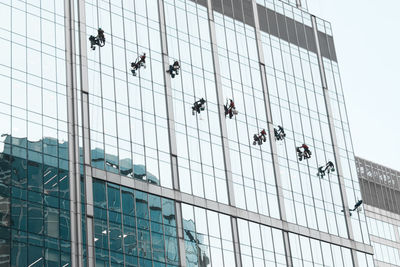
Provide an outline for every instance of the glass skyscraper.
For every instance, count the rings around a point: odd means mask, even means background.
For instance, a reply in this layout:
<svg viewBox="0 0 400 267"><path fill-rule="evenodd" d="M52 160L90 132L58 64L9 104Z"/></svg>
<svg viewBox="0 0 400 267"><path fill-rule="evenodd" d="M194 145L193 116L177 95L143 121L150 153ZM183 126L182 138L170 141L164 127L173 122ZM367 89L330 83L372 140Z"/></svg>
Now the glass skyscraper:
<svg viewBox="0 0 400 267"><path fill-rule="evenodd" d="M350 211L361 196L342 87L330 23L309 14L304 0L1 0L0 11L0 266L73 266L144 266L253 267L314 266L373 267L373 252L364 211ZM91 50L89 35L97 36L98 28L104 29L105 45ZM133 76L130 70L131 63L144 52L147 56L145 65ZM295 150L306 143L312 152L311 159L299 161ZM230 118L225 115L224 106L230 99L234 101L238 114ZM336 170L320 178L317 169L330 161L334 164ZM193 103L202 98L206 100L206 108L198 114L192 110ZM253 136L264 129L267 134L261 145L253 144ZM285 140L276 140L273 130L283 125L286 135ZM167 71L175 60L182 68L174 78Z"/></svg>
<svg viewBox="0 0 400 267"><path fill-rule="evenodd" d="M374 256L375 266L400 266L400 208L398 203L400 203L400 172L361 158L356 157L356 164L359 177L361 190L364 202L364 206L371 242L374 248Z"/></svg>

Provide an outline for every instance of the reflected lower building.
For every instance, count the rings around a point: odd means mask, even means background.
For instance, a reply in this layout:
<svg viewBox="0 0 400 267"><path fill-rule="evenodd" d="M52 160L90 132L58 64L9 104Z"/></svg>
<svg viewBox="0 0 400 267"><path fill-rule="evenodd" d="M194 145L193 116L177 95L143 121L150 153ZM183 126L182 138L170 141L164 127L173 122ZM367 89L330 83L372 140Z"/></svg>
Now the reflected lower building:
<svg viewBox="0 0 400 267"><path fill-rule="evenodd" d="M120 174L128 177L137 179L145 181L156 185L160 185L158 178L149 172L146 171L146 166L142 165L138 165L132 164L131 159L122 159L118 161L118 157L115 155L111 155L105 154L103 149L97 148L91 151L92 159L92 166L96 167L97 163L100 162L100 167L104 168L104 166L112 170L119 170ZM129 168L123 167L128 165L132 166ZM121 165L116 165L120 161Z"/></svg>
<svg viewBox="0 0 400 267"><path fill-rule="evenodd" d="M0 206L2 249L1 266L28 266L32 263L42 267L44 262L49 266L62 266L70 263L70 208L68 162L68 143L60 142L54 138L47 138L33 141L26 138L14 138L10 135L3 133L0 154L1 189Z"/></svg>
<svg viewBox="0 0 400 267"><path fill-rule="evenodd" d="M357 170L359 177L361 190L364 202L364 206L371 242L374 248L374 256L375 266L400 266L400 211L399 207L400 199L400 172L375 163L358 157L356 157Z"/></svg>
<svg viewBox="0 0 400 267"><path fill-rule="evenodd" d="M206 247L202 246L202 244L205 244L205 240L208 237L196 231L196 226L194 220L184 220L183 223L184 227L185 239L186 258L188 265L192 265L201 267L205 267L210 264L209 253Z"/></svg>
<svg viewBox="0 0 400 267"><path fill-rule="evenodd" d="M0 82L2 86L0 103L0 266L125 266L249 267L270 266L375 266L365 211L348 213L361 196L336 53L330 23L308 13L306 0L75 0L65 1L3 0L0 4ZM99 26L105 31L105 46L91 49L88 38L96 34ZM131 62L146 52L146 68L140 68L134 77L130 70ZM299 161L295 149L306 143L313 153L311 159ZM202 98L207 99L207 108L198 115L192 115L192 103ZM335 164L335 171L320 179L316 172L330 160ZM224 106L230 98L234 101L238 114L230 118L225 116ZM253 136L264 129L268 135L262 145L253 145ZM285 141L275 140L273 129L283 125L286 135ZM174 78L166 71L176 59L182 68Z"/></svg>

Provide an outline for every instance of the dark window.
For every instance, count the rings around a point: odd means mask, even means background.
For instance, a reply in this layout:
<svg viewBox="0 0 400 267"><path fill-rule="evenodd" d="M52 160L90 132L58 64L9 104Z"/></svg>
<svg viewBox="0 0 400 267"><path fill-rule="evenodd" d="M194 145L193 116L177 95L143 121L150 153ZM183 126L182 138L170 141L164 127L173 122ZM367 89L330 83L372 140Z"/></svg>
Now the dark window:
<svg viewBox="0 0 400 267"><path fill-rule="evenodd" d="M222 9L222 5L221 0L212 0L212 4L213 10L214 10L220 13L223 13Z"/></svg>
<svg viewBox="0 0 400 267"><path fill-rule="evenodd" d="M233 18L233 12L231 0L223 0L223 11L224 13L223 14L228 16L232 18Z"/></svg>

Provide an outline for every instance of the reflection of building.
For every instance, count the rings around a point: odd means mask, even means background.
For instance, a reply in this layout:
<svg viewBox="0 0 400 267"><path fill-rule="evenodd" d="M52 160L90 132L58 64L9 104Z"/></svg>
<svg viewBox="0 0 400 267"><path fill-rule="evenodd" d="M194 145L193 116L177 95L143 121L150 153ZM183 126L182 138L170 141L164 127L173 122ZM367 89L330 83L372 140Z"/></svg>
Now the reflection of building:
<svg viewBox="0 0 400 267"><path fill-rule="evenodd" d="M70 247L69 194L69 184L68 165L66 160L68 156L67 151L68 143L60 142L53 138L44 138L40 140L31 141L26 138L17 138L7 134L3 134L0 155L0 196L1 238L6 241L2 243L2 257L4 266L9 266L11 260L11 266L27 266L34 263L39 265L45 262L49 265L56 266L70 262L68 252L64 249ZM39 246L44 242L48 244L47 248ZM59 255L63 250L65 255Z"/></svg>
<svg viewBox="0 0 400 267"><path fill-rule="evenodd" d="M26 138L16 138L9 135L3 134L3 144L0 156L0 214L1 222L0 227L5 227L20 231L19 233L28 236L37 243L46 238L62 244L68 244L70 231L69 212L69 185L68 166L65 161L57 162L53 157L67 151L68 142L59 143L55 138L44 138L40 140L31 141ZM140 235L137 238L138 245L136 245L136 234L130 243L126 243L128 251L137 251L136 256L142 253L144 257L152 257L150 244L149 234L145 235L139 231ZM27 253L32 250L37 249L39 254L40 248L31 246L19 239L18 243L12 242L14 261L13 266L25 266ZM121 240L128 238L128 233L122 234L119 225L113 230L108 230L107 221L99 229L102 237L94 237L95 243L102 239L104 235ZM158 179L153 175L145 171L145 165L134 165L134 178L158 185ZM55 249L47 252L46 257L36 257L31 263L39 264L45 260L48 264L52 263L58 266L60 259ZM152 243L162 243L176 251L176 238L167 236L156 236L161 240ZM168 224L174 225L176 215L165 212L165 216ZM0 259L0 263L6 264L10 261L10 257L3 253ZM150 206L150 214L161 213L161 208ZM62 262L68 262L68 255L61 258ZM168 209L173 213L173 206L168 203ZM22 147L28 147L28 149L21 153ZM147 207L148 199L141 202L143 203ZM10 234L10 231L3 231L4 235ZM12 185L11 198L10 197L10 184ZM65 159L69 154L62 154ZM171 262L178 260L172 258ZM141 198L135 201L140 202ZM34 204L29 204L31 200Z"/></svg>
<svg viewBox="0 0 400 267"><path fill-rule="evenodd" d="M159 179L155 176L149 172L146 172L146 165L136 165L132 163L130 159L120 159L121 165L118 165L118 157L114 155L105 154L103 150L97 148L91 151L92 158L92 162L94 166L98 166L98 162L99 163L107 168L111 168L111 169L119 171L121 175L127 176L131 178L139 179L154 184L159 185ZM126 166L131 166L130 168L126 168Z"/></svg>
<svg viewBox="0 0 400 267"><path fill-rule="evenodd" d="M360 182L361 191L364 202L364 207L367 218L368 228L370 235L371 242L374 248L374 254L375 266L400 266L400 176L400 172L383 166L367 160L356 157L357 172Z"/></svg>
<svg viewBox="0 0 400 267"><path fill-rule="evenodd" d="M347 213L361 197L331 27L329 23L310 14L304 0L130 0L16 1L0 0L0 22L0 81L1 87L0 110L0 263L7 266L71 266L162 267L183 266L253 267L266 266L372 266L372 252L364 212ZM311 159L298 161L294 148L305 143L313 150ZM106 44L91 50L88 37L97 34L100 26L104 32ZM146 52L146 68L139 68L136 76L130 75L130 62ZM335 171L321 179L316 174L329 160L335 164ZM239 113L230 118L223 113L227 99L232 99ZM201 114L192 114L192 103L202 98L208 102ZM166 71L176 59L181 64L179 75L172 77ZM261 145L253 145L253 136L264 129L267 134ZM280 124L286 132L285 140L275 140L273 133Z"/></svg>
<svg viewBox="0 0 400 267"><path fill-rule="evenodd" d="M113 184L98 180L94 180L94 188L96 193L94 196L94 206L95 210L94 221L94 243L96 252L100 257L96 258L96 266L107 266L111 256L111 264L121 264L124 260L132 265L140 264L144 266L150 266L152 262L156 265L165 265L165 263L172 265L177 265L178 261L177 253L177 244L176 231L173 230L176 226L174 206L172 201L164 198L141 192L125 187L117 186Z"/></svg>
<svg viewBox="0 0 400 267"><path fill-rule="evenodd" d="M208 244L204 242L204 237L202 234L195 232L195 226L193 220L184 220L183 223L186 240L185 244L186 254L186 258L188 265L192 265L201 267L205 267L209 266L210 262L209 257L206 252L202 250L202 245Z"/></svg>

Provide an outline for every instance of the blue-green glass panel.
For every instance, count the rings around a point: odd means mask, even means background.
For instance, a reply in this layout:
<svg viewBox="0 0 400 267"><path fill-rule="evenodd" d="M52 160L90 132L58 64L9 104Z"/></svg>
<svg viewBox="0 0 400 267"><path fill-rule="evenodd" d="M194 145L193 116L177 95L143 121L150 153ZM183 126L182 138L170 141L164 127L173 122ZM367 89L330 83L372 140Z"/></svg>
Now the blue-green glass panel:
<svg viewBox="0 0 400 267"><path fill-rule="evenodd" d="M122 188L122 210L124 214L131 216L135 216L135 208L134 195L133 190L125 188Z"/></svg>
<svg viewBox="0 0 400 267"><path fill-rule="evenodd" d="M27 182L27 168L28 170L27 160L22 158L14 157L14 159L12 162L12 185L17 187L26 188Z"/></svg>
<svg viewBox="0 0 400 267"><path fill-rule="evenodd" d="M39 234L43 234L43 207L39 205L31 203L28 207L28 222L29 220L28 226L28 230L29 232Z"/></svg>
<svg viewBox="0 0 400 267"><path fill-rule="evenodd" d="M43 165L39 163L32 161L28 161L28 186L29 190L38 191L38 192L42 192L43 188L43 176L42 169Z"/></svg>
<svg viewBox="0 0 400 267"><path fill-rule="evenodd" d="M136 195L135 193L136 199L136 214L138 218L148 219L148 203L147 194L142 192L136 191Z"/></svg>
<svg viewBox="0 0 400 267"><path fill-rule="evenodd" d="M138 251L139 257L151 258L152 257L151 252L150 235L149 231L145 230L138 229Z"/></svg>
<svg viewBox="0 0 400 267"><path fill-rule="evenodd" d="M60 239L69 240L70 240L70 212L66 210L60 210Z"/></svg>
<svg viewBox="0 0 400 267"><path fill-rule="evenodd" d="M161 198L156 196L150 195L149 196L149 201L150 215L150 219L153 221L161 223L162 221L162 213L161 202Z"/></svg>
<svg viewBox="0 0 400 267"><path fill-rule="evenodd" d="M152 232L151 235L152 239L153 257L154 260L165 262L165 252L164 241L164 237L163 235L158 233Z"/></svg>
<svg viewBox="0 0 400 267"><path fill-rule="evenodd" d="M63 169L59 169L59 184L58 182L59 190L59 194L60 198L67 199L69 199L69 176L68 171Z"/></svg>
<svg viewBox="0 0 400 267"><path fill-rule="evenodd" d="M101 181L95 180L93 183L93 191L94 205L102 208L106 208L107 207L106 198L106 190L105 183Z"/></svg>
<svg viewBox="0 0 400 267"><path fill-rule="evenodd" d="M51 196L58 197L59 193L58 192L59 185L58 178L59 177L58 172L58 168L50 166L44 166L43 175L44 189L44 193Z"/></svg>
<svg viewBox="0 0 400 267"><path fill-rule="evenodd" d="M28 247L28 266L34 266L36 267L43 266L44 261L43 258L43 248L31 245L29 246Z"/></svg>
<svg viewBox="0 0 400 267"><path fill-rule="evenodd" d="M131 216L124 215L123 218L123 222L124 226L135 227L136 225L136 218Z"/></svg>
<svg viewBox="0 0 400 267"><path fill-rule="evenodd" d="M26 231L27 229L27 202L22 200L16 199L12 199L11 208L11 227L15 229L20 229L18 230Z"/></svg>
<svg viewBox="0 0 400 267"><path fill-rule="evenodd" d="M120 203L121 196L120 195L120 190L119 186L110 185L110 183L107 187L108 193L107 198L108 196L108 209L116 211L120 211L121 204Z"/></svg>
<svg viewBox="0 0 400 267"><path fill-rule="evenodd" d="M123 237L120 224L112 223L110 221L109 225L109 229L110 233L109 232L110 238L110 250L116 251L118 252L122 252L122 241Z"/></svg>
<svg viewBox="0 0 400 267"><path fill-rule="evenodd" d="M28 256L27 258L28 253L27 246L26 244L17 242L13 242L11 248L11 266L14 267L24 266L28 266L27 261Z"/></svg>
<svg viewBox="0 0 400 267"><path fill-rule="evenodd" d="M137 256L133 256L126 252L125 259L125 265L128 267L137 267L138 265L138 260Z"/></svg>
<svg viewBox="0 0 400 267"><path fill-rule="evenodd" d="M107 224L107 222L105 221L95 219L94 222L94 226L95 246L101 248L108 249L108 240L109 230Z"/></svg>
<svg viewBox="0 0 400 267"><path fill-rule="evenodd" d="M163 198L162 201L162 211L164 224L170 225L172 226L176 226L175 211L174 201Z"/></svg>
<svg viewBox="0 0 400 267"><path fill-rule="evenodd" d="M114 222L120 224L122 223L121 217L121 213L112 211L109 211L109 220L110 222Z"/></svg>
<svg viewBox="0 0 400 267"><path fill-rule="evenodd" d="M48 267L59 267L60 265L60 252L56 250L52 249L46 249L45 252L45 266Z"/></svg>
<svg viewBox="0 0 400 267"><path fill-rule="evenodd" d="M101 208L95 207L94 208L94 217L97 219L103 220L107 220L107 210Z"/></svg>

